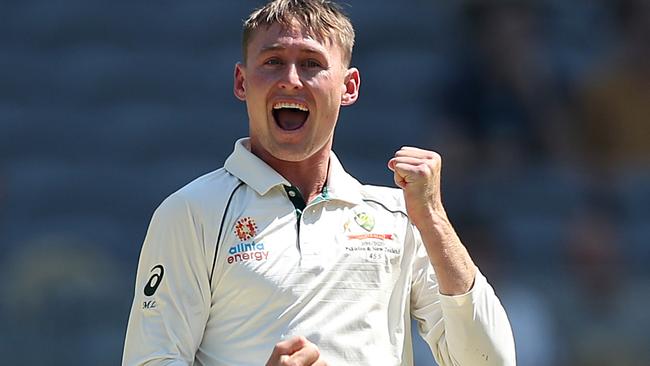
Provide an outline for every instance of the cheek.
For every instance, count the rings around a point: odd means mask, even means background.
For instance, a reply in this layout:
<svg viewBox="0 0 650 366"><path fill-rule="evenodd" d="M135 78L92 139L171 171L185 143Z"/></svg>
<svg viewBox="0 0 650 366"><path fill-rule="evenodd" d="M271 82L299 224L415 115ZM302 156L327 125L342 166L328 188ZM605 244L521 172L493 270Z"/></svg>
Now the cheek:
<svg viewBox="0 0 650 366"><path fill-rule="evenodd" d="M330 107L336 109L337 113L339 108L340 108L343 91L340 87L334 86L332 86L331 91L329 94L329 101Z"/></svg>
<svg viewBox="0 0 650 366"><path fill-rule="evenodd" d="M312 85L312 90L319 90L320 98L326 108L339 107L344 90L341 85L328 78L329 79L319 80L319 82Z"/></svg>
<svg viewBox="0 0 650 366"><path fill-rule="evenodd" d="M273 76L265 73L258 72L250 76L247 80L246 87L247 85L247 92L250 91L259 94L265 92L273 82Z"/></svg>
<svg viewBox="0 0 650 366"><path fill-rule="evenodd" d="M336 93L330 93L327 97L327 99L320 109L320 113L323 123L323 127L330 126L335 124L339 114L340 104L340 94Z"/></svg>
<svg viewBox="0 0 650 366"><path fill-rule="evenodd" d="M268 93L269 88L267 82L261 78L250 78L246 84L244 85L246 93L246 100L249 107L257 109L262 107L266 105L266 97Z"/></svg>

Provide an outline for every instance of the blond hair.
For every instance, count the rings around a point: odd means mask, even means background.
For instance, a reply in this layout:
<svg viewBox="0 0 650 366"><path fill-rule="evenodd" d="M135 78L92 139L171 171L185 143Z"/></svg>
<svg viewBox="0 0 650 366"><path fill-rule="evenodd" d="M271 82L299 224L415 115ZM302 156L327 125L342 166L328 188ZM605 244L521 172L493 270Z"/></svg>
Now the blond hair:
<svg viewBox="0 0 650 366"><path fill-rule="evenodd" d="M292 26L292 22L297 21L312 36L321 41L330 40L336 42L341 48L343 52L343 60L346 65L350 64L354 42L354 30L350 20L338 4L328 0L273 0L253 12L244 23L243 27L242 50L245 64L247 55L247 47L255 31L262 27L268 28L276 23L288 28Z"/></svg>

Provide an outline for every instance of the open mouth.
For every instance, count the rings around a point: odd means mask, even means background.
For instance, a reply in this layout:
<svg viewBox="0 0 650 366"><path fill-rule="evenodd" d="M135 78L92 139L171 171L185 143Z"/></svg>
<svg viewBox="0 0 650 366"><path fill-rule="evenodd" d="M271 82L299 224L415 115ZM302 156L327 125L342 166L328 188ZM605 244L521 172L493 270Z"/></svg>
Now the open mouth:
<svg viewBox="0 0 650 366"><path fill-rule="evenodd" d="M273 105L272 113L276 123L280 128L286 131L292 131L301 128L305 123L309 115L309 110L306 104L292 102L278 102Z"/></svg>

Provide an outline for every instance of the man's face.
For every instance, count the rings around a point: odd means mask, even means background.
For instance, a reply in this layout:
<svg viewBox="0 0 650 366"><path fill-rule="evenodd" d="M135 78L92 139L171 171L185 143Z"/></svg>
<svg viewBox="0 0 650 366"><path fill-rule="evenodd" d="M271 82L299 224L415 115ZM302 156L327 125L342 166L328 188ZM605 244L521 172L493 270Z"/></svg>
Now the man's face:
<svg viewBox="0 0 650 366"><path fill-rule="evenodd" d="M355 103L358 94L359 74L355 68L348 69L344 64L341 47L334 42L320 41L310 37L298 23L287 29L276 23L267 29L261 28L254 33L248 45L246 64L236 64L234 92L239 99L246 102L250 126L251 150L263 159L272 157L280 160L296 162L305 160L317 152L330 151L340 106Z"/></svg>

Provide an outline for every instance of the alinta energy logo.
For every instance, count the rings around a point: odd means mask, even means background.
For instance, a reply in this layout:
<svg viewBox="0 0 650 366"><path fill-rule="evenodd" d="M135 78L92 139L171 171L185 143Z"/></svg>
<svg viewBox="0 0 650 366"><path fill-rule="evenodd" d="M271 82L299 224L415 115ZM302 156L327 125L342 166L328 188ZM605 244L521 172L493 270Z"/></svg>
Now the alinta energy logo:
<svg viewBox="0 0 650 366"><path fill-rule="evenodd" d="M236 223L234 229L235 234L241 242L236 245L230 247L228 253L230 254L227 258L228 264L238 263L238 262L261 261L268 259L269 252L266 251L263 243L257 243L253 240L249 242L248 241L254 238L257 234L258 229L254 219L250 217L242 217Z"/></svg>

